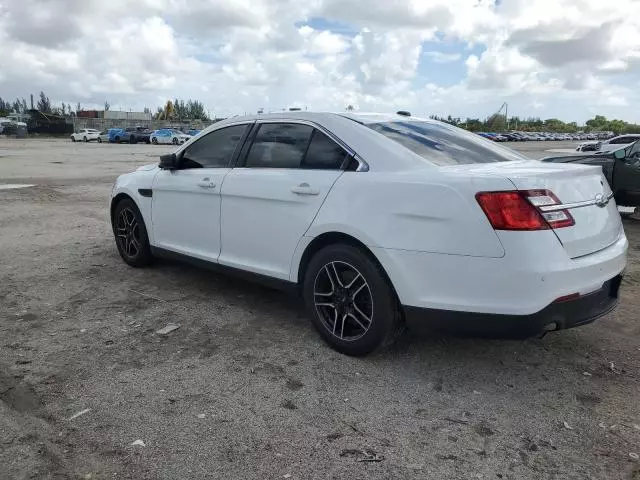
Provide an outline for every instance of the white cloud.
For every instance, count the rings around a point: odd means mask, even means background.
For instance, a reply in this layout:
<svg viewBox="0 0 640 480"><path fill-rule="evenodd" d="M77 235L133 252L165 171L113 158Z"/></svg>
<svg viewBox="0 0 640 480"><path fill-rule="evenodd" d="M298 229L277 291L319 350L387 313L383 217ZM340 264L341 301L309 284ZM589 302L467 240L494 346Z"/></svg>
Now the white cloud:
<svg viewBox="0 0 640 480"><path fill-rule="evenodd" d="M437 51L427 51L423 54L428 57L432 60L437 63L448 63L458 61L461 57L461 53L445 53Z"/></svg>
<svg viewBox="0 0 640 480"><path fill-rule="evenodd" d="M582 120L595 111L639 121L637 80L640 71L640 1L560 0L506 0L497 4L492 0L319 0L300 2L292 0L204 0L196 3L189 0L108 0L22 0L0 3L0 95L4 98L26 97L43 89L53 100L99 106L107 98L114 108L152 108L170 98L201 98L212 112L224 115L303 104L315 109L342 109L349 103L364 109L406 109L417 112L483 117L492 113L505 100L515 114L526 115L533 109L536 115ZM465 75L452 79L441 75L464 60ZM427 60L442 64L425 75L420 63ZM438 43L446 44L446 50L437 48Z"/></svg>

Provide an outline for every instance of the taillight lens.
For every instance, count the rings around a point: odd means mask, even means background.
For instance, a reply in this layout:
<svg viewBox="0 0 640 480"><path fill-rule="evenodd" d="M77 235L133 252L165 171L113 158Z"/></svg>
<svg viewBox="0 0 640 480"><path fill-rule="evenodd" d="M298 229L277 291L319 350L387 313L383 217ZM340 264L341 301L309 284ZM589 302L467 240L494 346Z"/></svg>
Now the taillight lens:
<svg viewBox="0 0 640 480"><path fill-rule="evenodd" d="M495 230L543 230L551 228L560 228L570 226L574 224L573 218L567 210L562 210L550 212L541 212L538 207L561 204L558 198L551 192L547 190L529 190L521 191L480 192L475 197Z"/></svg>

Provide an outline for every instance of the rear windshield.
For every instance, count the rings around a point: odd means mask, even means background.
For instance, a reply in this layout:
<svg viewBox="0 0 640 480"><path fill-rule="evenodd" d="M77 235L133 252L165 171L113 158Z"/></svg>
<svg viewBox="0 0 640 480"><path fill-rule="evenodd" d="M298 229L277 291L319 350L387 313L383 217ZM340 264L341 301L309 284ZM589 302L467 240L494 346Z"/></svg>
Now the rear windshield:
<svg viewBox="0 0 640 480"><path fill-rule="evenodd" d="M408 121L406 122L389 122L364 124L368 127L395 141L434 164L442 166L461 164L488 163L505 161L528 160L524 156L508 148L499 145L476 134L448 125L422 121Z"/></svg>

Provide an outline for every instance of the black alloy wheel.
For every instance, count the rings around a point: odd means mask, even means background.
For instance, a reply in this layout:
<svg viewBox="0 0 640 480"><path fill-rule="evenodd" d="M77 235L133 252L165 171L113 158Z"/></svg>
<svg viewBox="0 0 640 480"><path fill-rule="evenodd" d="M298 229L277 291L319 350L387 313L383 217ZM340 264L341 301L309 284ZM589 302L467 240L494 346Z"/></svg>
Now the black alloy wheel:
<svg viewBox="0 0 640 480"><path fill-rule="evenodd" d="M125 262L132 266L137 267L148 265L152 259L147 233L143 218L134 202L129 199L123 199L117 205L113 216L112 223L118 251Z"/></svg>
<svg viewBox="0 0 640 480"><path fill-rule="evenodd" d="M380 267L371 256L355 246L343 244L334 244L326 247L316 253L310 261L304 276L303 291L306 306L313 323L319 333L330 346L341 353L354 356L366 355L381 347L388 345L394 341L405 328L397 297L386 276Z"/></svg>

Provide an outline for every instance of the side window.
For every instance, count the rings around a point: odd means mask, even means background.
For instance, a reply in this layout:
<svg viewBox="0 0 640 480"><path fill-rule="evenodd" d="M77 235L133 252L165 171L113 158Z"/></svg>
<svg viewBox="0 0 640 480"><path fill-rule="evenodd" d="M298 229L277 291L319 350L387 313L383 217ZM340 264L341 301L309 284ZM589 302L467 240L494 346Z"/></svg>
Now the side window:
<svg viewBox="0 0 640 480"><path fill-rule="evenodd" d="M318 130L314 130L313 135L301 168L310 169L329 169L334 170L340 168L348 155L346 151L325 134Z"/></svg>
<svg viewBox="0 0 640 480"><path fill-rule="evenodd" d="M615 139L610 142L610 144L626 144L630 142L630 141L629 137L620 137L616 139Z"/></svg>
<svg viewBox="0 0 640 480"><path fill-rule="evenodd" d="M232 158L233 154L248 125L237 125L216 130L206 135L188 147L184 152L182 159L182 164L183 168L219 168L228 167Z"/></svg>
<svg viewBox="0 0 640 480"><path fill-rule="evenodd" d="M306 125L286 123L267 123L260 126L246 159L246 167L255 168L299 168L309 145L313 128Z"/></svg>

